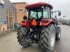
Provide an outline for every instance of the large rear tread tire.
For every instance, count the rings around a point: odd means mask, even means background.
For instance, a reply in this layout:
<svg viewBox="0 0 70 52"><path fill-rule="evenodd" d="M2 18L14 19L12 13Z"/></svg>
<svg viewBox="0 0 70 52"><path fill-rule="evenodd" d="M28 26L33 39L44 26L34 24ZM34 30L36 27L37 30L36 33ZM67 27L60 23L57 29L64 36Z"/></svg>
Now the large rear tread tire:
<svg viewBox="0 0 70 52"><path fill-rule="evenodd" d="M27 42L28 38L26 37L27 29L26 27L21 27L17 34L17 37L19 44L25 48L29 47L30 46L31 46L30 42Z"/></svg>
<svg viewBox="0 0 70 52"><path fill-rule="evenodd" d="M53 48L54 50L55 40L55 29L54 25L49 25L49 26L42 29L40 37L40 40L38 44L41 49L45 52L52 52ZM54 44L52 48L51 49L49 42L50 44L50 39L52 36L53 34L54 38Z"/></svg>

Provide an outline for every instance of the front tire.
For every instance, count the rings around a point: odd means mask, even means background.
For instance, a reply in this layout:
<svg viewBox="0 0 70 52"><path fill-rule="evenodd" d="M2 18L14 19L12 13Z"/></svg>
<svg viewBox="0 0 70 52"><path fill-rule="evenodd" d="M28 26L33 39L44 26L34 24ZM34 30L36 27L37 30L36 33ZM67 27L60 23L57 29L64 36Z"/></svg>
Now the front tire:
<svg viewBox="0 0 70 52"><path fill-rule="evenodd" d="M61 29L58 25L56 35L56 40L60 40L61 36Z"/></svg>
<svg viewBox="0 0 70 52"><path fill-rule="evenodd" d="M43 30L41 32L39 44L38 43L39 47L40 47L44 50L42 51L49 52L53 51L55 44L55 29L54 25L50 25L47 27L43 28Z"/></svg>

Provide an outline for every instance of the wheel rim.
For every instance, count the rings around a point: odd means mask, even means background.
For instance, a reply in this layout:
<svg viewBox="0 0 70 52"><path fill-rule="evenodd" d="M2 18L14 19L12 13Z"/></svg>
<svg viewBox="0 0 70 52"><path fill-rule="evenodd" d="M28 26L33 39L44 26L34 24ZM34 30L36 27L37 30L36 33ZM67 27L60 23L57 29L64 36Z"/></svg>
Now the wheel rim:
<svg viewBox="0 0 70 52"><path fill-rule="evenodd" d="M61 35L61 29L59 27L59 34L58 36L60 39Z"/></svg>
<svg viewBox="0 0 70 52"><path fill-rule="evenodd" d="M62 36L59 34L58 37L59 38Z"/></svg>

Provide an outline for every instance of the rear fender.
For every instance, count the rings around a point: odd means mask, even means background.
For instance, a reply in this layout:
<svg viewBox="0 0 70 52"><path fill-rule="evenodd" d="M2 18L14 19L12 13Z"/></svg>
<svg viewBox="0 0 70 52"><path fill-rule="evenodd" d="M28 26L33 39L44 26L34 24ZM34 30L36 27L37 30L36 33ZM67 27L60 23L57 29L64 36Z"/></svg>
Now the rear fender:
<svg viewBox="0 0 70 52"><path fill-rule="evenodd" d="M24 21L26 22L22 21L21 25L26 27L26 28L30 29L30 24L29 20Z"/></svg>
<svg viewBox="0 0 70 52"><path fill-rule="evenodd" d="M40 22L40 26L47 26L51 24L55 24L54 20L52 19L48 19L46 20L47 19L43 20Z"/></svg>

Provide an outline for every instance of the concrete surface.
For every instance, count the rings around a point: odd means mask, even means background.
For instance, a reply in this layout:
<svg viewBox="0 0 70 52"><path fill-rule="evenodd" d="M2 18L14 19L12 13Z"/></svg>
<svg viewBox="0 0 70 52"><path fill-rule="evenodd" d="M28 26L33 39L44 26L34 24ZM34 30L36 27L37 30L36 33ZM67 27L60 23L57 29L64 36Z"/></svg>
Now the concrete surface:
<svg viewBox="0 0 70 52"><path fill-rule="evenodd" d="M9 34L2 37L0 37L0 52L42 52L42 50L41 50L36 46L32 46L28 48L22 48L17 41L17 40L16 36L17 38L16 32L12 32L14 33L9 33ZM55 51L53 52L70 52L70 26L62 25L61 26L62 32L62 36L60 41L56 42L55 49Z"/></svg>
<svg viewBox="0 0 70 52"><path fill-rule="evenodd" d="M13 29L10 30L9 28L7 31L4 31L0 32L0 37L12 32L16 31Z"/></svg>

